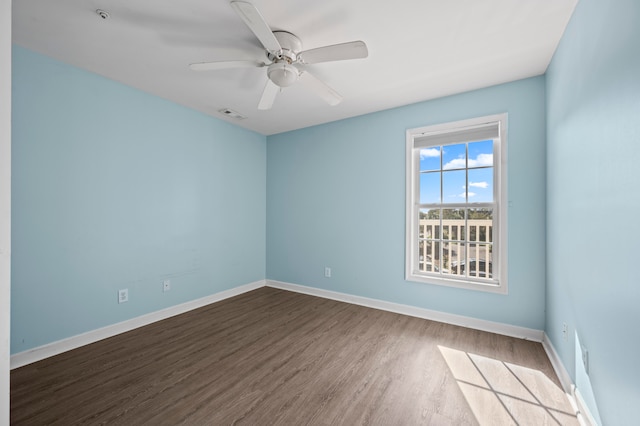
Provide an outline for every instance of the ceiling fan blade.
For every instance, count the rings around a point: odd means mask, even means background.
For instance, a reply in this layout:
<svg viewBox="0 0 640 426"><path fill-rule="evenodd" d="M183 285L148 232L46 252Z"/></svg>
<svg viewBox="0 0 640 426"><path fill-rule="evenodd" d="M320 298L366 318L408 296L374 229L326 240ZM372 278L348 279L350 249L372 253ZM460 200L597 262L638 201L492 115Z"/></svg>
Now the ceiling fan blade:
<svg viewBox="0 0 640 426"><path fill-rule="evenodd" d="M271 109L276 97L280 90L280 87L276 85L269 79L268 79L266 84L261 98L258 105L258 110L267 110Z"/></svg>
<svg viewBox="0 0 640 426"><path fill-rule="evenodd" d="M261 62L257 61L245 60L235 60L233 61L219 61L211 62L193 63L189 65L190 69L196 71L204 71L225 69L234 68L245 68L262 67L266 65Z"/></svg>
<svg viewBox="0 0 640 426"><path fill-rule="evenodd" d="M329 105L334 106L338 104L342 101L342 96L338 93L332 88L325 83L314 76L307 71L303 71L300 75L300 80L302 84L314 92L320 97L328 103Z"/></svg>
<svg viewBox="0 0 640 426"><path fill-rule="evenodd" d="M323 62L344 60L364 58L368 57L368 50L366 44L362 41L353 41L340 44L330 45L301 52L297 55L299 62L306 64L313 64Z"/></svg>
<svg viewBox="0 0 640 426"><path fill-rule="evenodd" d="M231 6L255 35L266 49L271 52L276 52L282 50L282 48L272 31L256 7L251 3L244 1L230 1Z"/></svg>

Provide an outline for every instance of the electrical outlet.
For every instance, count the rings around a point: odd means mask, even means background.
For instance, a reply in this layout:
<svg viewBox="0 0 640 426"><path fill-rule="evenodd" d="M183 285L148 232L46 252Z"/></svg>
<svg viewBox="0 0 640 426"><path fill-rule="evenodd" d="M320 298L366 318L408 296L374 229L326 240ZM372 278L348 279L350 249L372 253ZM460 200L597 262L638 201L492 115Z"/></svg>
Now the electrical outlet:
<svg viewBox="0 0 640 426"><path fill-rule="evenodd" d="M568 341L568 327L566 323L563 323L562 334L563 339L565 342Z"/></svg>
<svg viewBox="0 0 640 426"><path fill-rule="evenodd" d="M325 267L324 272L324 276L327 278L331 278L331 276L332 272L330 267Z"/></svg>
<svg viewBox="0 0 640 426"><path fill-rule="evenodd" d="M122 289L118 291L118 304L128 302L128 289Z"/></svg>
<svg viewBox="0 0 640 426"><path fill-rule="evenodd" d="M582 359L583 364L586 374L589 374L589 361L588 350L583 346L581 347Z"/></svg>
<svg viewBox="0 0 640 426"><path fill-rule="evenodd" d="M171 288L171 281L168 279L164 280L163 281L163 292L166 292L170 290Z"/></svg>

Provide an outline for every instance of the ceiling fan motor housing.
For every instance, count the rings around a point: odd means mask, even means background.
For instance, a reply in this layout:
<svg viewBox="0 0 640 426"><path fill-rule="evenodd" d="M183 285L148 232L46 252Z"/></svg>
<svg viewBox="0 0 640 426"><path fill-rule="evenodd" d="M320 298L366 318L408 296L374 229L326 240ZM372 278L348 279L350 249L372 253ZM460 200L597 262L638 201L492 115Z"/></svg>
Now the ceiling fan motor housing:
<svg viewBox="0 0 640 426"><path fill-rule="evenodd" d="M284 31L274 31L273 33L282 48L281 52L275 52L277 56L270 52L267 53L268 58L273 61L279 60L284 60L291 64L297 60L297 55L302 49L302 42L298 37L291 33Z"/></svg>

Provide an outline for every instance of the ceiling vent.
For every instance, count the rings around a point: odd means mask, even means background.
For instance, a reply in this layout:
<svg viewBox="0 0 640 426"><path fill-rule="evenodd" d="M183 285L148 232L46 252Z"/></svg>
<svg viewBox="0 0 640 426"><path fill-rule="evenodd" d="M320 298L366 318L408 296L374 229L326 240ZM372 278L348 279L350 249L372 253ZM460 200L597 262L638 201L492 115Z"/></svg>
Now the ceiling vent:
<svg viewBox="0 0 640 426"><path fill-rule="evenodd" d="M96 12L101 18L105 20L109 18L110 16L110 14L106 11L99 9L97 9Z"/></svg>
<svg viewBox="0 0 640 426"><path fill-rule="evenodd" d="M224 108L220 110L219 111L219 112L229 117L237 120L241 120L246 118L248 118L235 111L228 108Z"/></svg>

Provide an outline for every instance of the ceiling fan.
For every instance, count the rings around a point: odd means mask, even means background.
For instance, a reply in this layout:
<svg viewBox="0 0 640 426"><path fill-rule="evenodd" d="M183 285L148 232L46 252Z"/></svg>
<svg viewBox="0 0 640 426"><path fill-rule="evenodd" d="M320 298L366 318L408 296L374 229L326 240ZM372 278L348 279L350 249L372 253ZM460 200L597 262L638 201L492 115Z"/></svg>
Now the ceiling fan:
<svg viewBox="0 0 640 426"><path fill-rule="evenodd" d="M190 68L195 71L203 71L233 68L256 67L266 67L268 79L257 108L265 111L271 108L277 95L283 87L287 87L299 81L331 105L336 105L341 102L342 96L322 81L310 73L304 66L310 64L333 61L366 58L368 54L367 45L362 41L355 41L321 47L303 51L301 40L293 34L285 31L272 31L256 7L251 3L245 1L233 0L229 4L264 46L268 63L255 60L237 60L194 63L190 64Z"/></svg>

